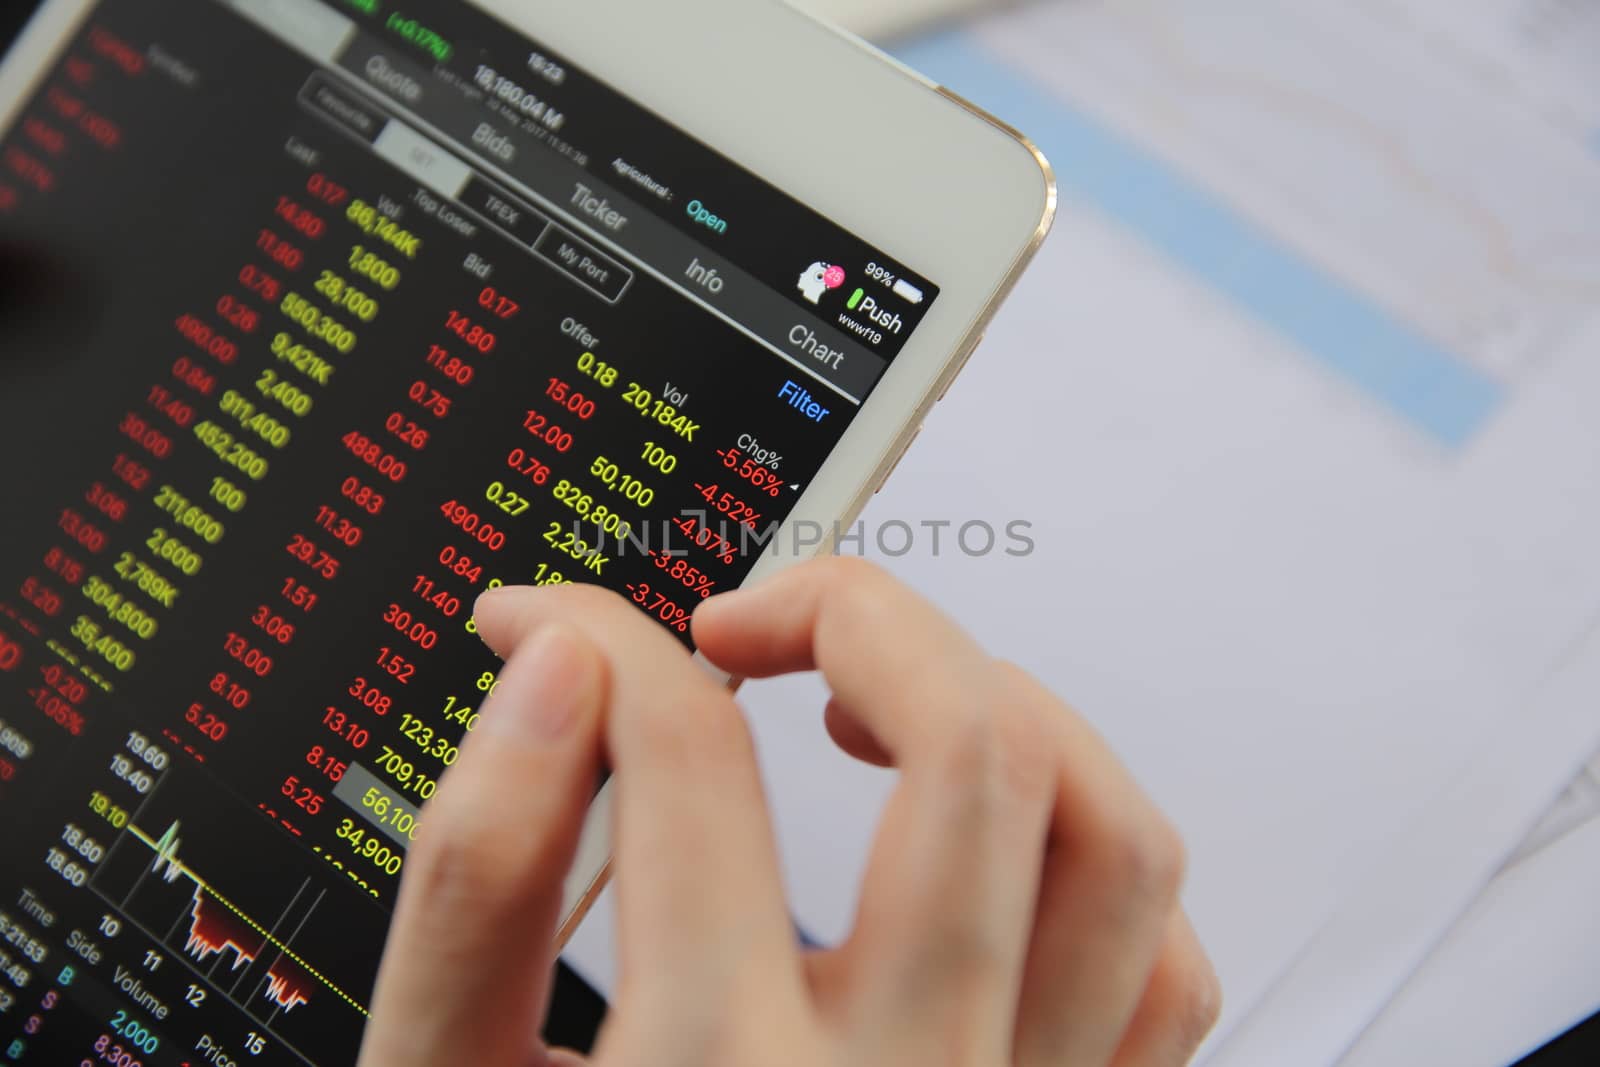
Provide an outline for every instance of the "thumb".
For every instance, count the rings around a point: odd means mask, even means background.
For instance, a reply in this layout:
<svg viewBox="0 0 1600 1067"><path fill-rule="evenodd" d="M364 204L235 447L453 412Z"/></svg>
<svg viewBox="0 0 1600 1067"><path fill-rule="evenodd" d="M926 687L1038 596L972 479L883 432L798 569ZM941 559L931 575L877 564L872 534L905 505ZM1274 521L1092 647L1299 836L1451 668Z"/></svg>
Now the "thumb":
<svg viewBox="0 0 1600 1067"><path fill-rule="evenodd" d="M417 838L405 860L405 873L374 997L373 1011L360 1064L394 1067L463 1063L497 1067L527 1064L548 991L563 884L598 773L600 717L607 687L604 661L595 648L570 628L552 624L530 633L512 652L495 691L431 802L424 808Z"/></svg>

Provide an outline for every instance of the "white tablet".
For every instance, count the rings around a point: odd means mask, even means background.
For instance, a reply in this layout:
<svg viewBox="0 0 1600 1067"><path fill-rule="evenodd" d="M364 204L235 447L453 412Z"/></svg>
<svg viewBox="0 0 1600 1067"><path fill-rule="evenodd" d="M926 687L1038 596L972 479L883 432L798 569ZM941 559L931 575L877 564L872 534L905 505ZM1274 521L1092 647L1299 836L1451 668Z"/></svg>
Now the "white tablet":
<svg viewBox="0 0 1600 1067"><path fill-rule="evenodd" d="M1042 158L1012 132L791 8L755 0L477 0L49 0L0 68L0 1056L13 1063L345 1064L354 1061L391 905L422 810L494 682L497 663L471 631L473 597L499 583L601 582L681 637L699 600L822 550L888 474L1049 225L1054 191ZM566 933L605 877L604 790L571 879Z"/></svg>

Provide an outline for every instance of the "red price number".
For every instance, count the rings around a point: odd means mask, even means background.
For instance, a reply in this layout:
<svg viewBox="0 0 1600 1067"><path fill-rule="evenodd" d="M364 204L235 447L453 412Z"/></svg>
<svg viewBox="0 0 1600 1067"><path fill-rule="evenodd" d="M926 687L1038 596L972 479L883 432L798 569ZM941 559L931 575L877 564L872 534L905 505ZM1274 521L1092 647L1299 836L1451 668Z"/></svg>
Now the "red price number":
<svg viewBox="0 0 1600 1067"><path fill-rule="evenodd" d="M186 357L178 357L172 367L172 375L184 385L205 396L209 396L215 391L216 377L203 366L194 363Z"/></svg>
<svg viewBox="0 0 1600 1067"><path fill-rule="evenodd" d="M225 637L224 648L229 656L259 678L265 678L271 673L274 663L272 657L251 645L245 637L236 633L230 632Z"/></svg>
<svg viewBox="0 0 1600 1067"><path fill-rule="evenodd" d="M441 513L453 524L492 551L498 551L503 548L506 542L506 535L491 524L484 522L478 514L452 499L441 506Z"/></svg>
<svg viewBox="0 0 1600 1067"><path fill-rule="evenodd" d="M157 458L166 458L172 452L172 440L134 413L131 412L125 415L118 428L120 433Z"/></svg>
<svg viewBox="0 0 1600 1067"><path fill-rule="evenodd" d="M57 591L41 583L37 578L29 577L22 581L19 592L23 599L36 609L50 617L58 615L63 605L63 599Z"/></svg>
<svg viewBox="0 0 1600 1067"><path fill-rule="evenodd" d="M435 647L438 641L438 633L424 621L416 619L413 615L398 604L390 603L384 613L383 621L411 642L424 650L429 650Z"/></svg>
<svg viewBox="0 0 1600 1067"><path fill-rule="evenodd" d="M274 263L287 270L296 271L303 265L304 255L302 251L269 229L263 229L258 233L257 247Z"/></svg>
<svg viewBox="0 0 1600 1067"><path fill-rule="evenodd" d="M308 585L293 578L286 578L281 589L281 595L285 601L303 612L308 613L314 609L318 601L318 596Z"/></svg>
<svg viewBox="0 0 1600 1067"><path fill-rule="evenodd" d="M185 712L185 722L196 729L201 735L214 742L219 742L228 734L228 722L208 710L200 703L192 703Z"/></svg>
<svg viewBox="0 0 1600 1067"><path fill-rule="evenodd" d="M225 365L233 364L238 354L237 344L215 331L213 327L191 314L182 314L174 323L181 337L188 341L207 355Z"/></svg>
<svg viewBox="0 0 1600 1067"><path fill-rule="evenodd" d="M532 456L522 448L514 448L507 456L507 466L528 479L535 485L542 486L548 484L552 472L548 466Z"/></svg>
<svg viewBox="0 0 1600 1067"><path fill-rule="evenodd" d="M363 677L356 677L346 692L360 704L378 716L387 715L393 706L393 699Z"/></svg>
<svg viewBox="0 0 1600 1067"><path fill-rule="evenodd" d="M587 420L592 417L596 409L595 402L579 392L575 391L571 385L558 378L553 377L548 380L546 395L563 408L581 420Z"/></svg>
<svg viewBox="0 0 1600 1067"><path fill-rule="evenodd" d="M304 785L298 776L288 776L280 787L280 792L310 814L320 813L325 802L325 797L315 791L312 787Z"/></svg>
<svg viewBox="0 0 1600 1067"><path fill-rule="evenodd" d="M331 206L341 206L348 198L349 194L347 189L320 172L316 172L309 176L305 189L314 199Z"/></svg>
<svg viewBox="0 0 1600 1067"><path fill-rule="evenodd" d="M323 578L330 580L337 576L340 565L337 559L304 536L297 534L292 536L291 540L286 547L287 553L307 566Z"/></svg>
<svg viewBox="0 0 1600 1067"><path fill-rule="evenodd" d="M75 542L89 551L97 554L103 550L107 542L106 534L87 520L76 510L68 508L62 511L58 520L58 527Z"/></svg>
<svg viewBox="0 0 1600 1067"><path fill-rule="evenodd" d="M363 483L354 476L345 479L341 486L341 495L370 515L377 516L382 512L386 500L384 496Z"/></svg>
<svg viewBox="0 0 1600 1067"><path fill-rule="evenodd" d="M311 240L319 239L326 231L325 221L307 208L288 197L279 197L273 212L292 229Z"/></svg>
<svg viewBox="0 0 1600 1067"><path fill-rule="evenodd" d="M281 616L274 613L268 605L259 605L251 618L252 624L281 646L286 646L293 641L296 631L296 627Z"/></svg>
<svg viewBox="0 0 1600 1067"><path fill-rule="evenodd" d="M411 449L419 451L425 448L430 438L429 432L397 411L390 414L385 420L385 428L389 433Z"/></svg>
<svg viewBox="0 0 1600 1067"><path fill-rule="evenodd" d="M158 385L151 387L147 395L147 403L159 413L168 418L182 428L186 428L192 423L195 413L192 407L175 396L163 386Z"/></svg>
<svg viewBox="0 0 1600 1067"><path fill-rule="evenodd" d="M75 585L82 581L85 573L84 565L57 547L49 549L44 558L45 567L66 581Z"/></svg>
<svg viewBox="0 0 1600 1067"><path fill-rule="evenodd" d="M462 609L462 600L445 590L440 589L432 579L425 575L416 575L413 586L413 593L448 618L454 618Z"/></svg>
<svg viewBox="0 0 1600 1067"><path fill-rule="evenodd" d="M409 684L415 676L416 667L414 663L386 646L379 650L375 663L400 684Z"/></svg>
<svg viewBox="0 0 1600 1067"><path fill-rule="evenodd" d="M306 752L305 762L330 781L337 782L341 780L348 769L348 762L339 759L321 745L315 745Z"/></svg>
<svg viewBox="0 0 1600 1067"><path fill-rule="evenodd" d="M130 488L136 491L141 491L150 483L151 473L148 468L119 453L113 461L113 472L117 478Z"/></svg>
<svg viewBox="0 0 1600 1067"><path fill-rule="evenodd" d="M447 378L459 386L465 387L471 383L475 373L473 367L459 358L451 355L447 350L438 345L431 345L426 360L427 365L436 369Z"/></svg>
<svg viewBox="0 0 1600 1067"><path fill-rule="evenodd" d="M478 305L500 320L508 320L516 316L520 310L520 304L501 293L493 287L486 287L479 292Z"/></svg>
<svg viewBox="0 0 1600 1067"><path fill-rule="evenodd" d="M370 741L370 731L336 708L331 706L326 708L322 723L324 727L359 750L365 748Z"/></svg>
<svg viewBox="0 0 1600 1067"><path fill-rule="evenodd" d="M4 634L0 634L0 671L9 672L13 671L22 663L23 655L20 644L8 638Z"/></svg>
<svg viewBox="0 0 1600 1067"><path fill-rule="evenodd" d="M445 328L482 354L487 354L493 351L497 342L495 334L456 310L449 310L446 317Z"/></svg>
<svg viewBox="0 0 1600 1067"><path fill-rule="evenodd" d="M128 504L125 499L107 488L102 483L94 482L85 495L85 499L94 509L113 521L119 522L126 516Z"/></svg>
<svg viewBox="0 0 1600 1067"><path fill-rule="evenodd" d="M382 447L358 432L352 432L345 435L342 442L348 451L382 476L394 483L401 482L409 471L405 462L384 451Z"/></svg>
<svg viewBox="0 0 1600 1067"><path fill-rule="evenodd" d="M282 295L282 284L275 276L252 264L246 264L241 270L238 276L238 281L246 290L259 296L270 303L276 304Z"/></svg>
<svg viewBox="0 0 1600 1067"><path fill-rule="evenodd" d="M258 328L260 320L259 312L230 295L223 295L217 302L215 309L220 318L243 333L253 333Z"/></svg>
<svg viewBox="0 0 1600 1067"><path fill-rule="evenodd" d="M226 672L217 672L210 681L208 689L235 710L244 710L250 703L252 695L249 689L237 683Z"/></svg>
<svg viewBox="0 0 1600 1067"><path fill-rule="evenodd" d="M437 418L444 418L451 412L452 400L440 391L428 385L425 381L417 380L409 387L408 398L428 413Z"/></svg>
<svg viewBox="0 0 1600 1067"><path fill-rule="evenodd" d="M546 416L534 411L528 411L523 428L537 440L545 444L560 453L566 453L572 448L574 441L572 434L551 423Z"/></svg>
<svg viewBox="0 0 1600 1067"><path fill-rule="evenodd" d="M464 578L471 583L476 584L482 580L483 566L475 562L471 557L460 552L454 546L446 545L441 551L438 558L440 563L448 568L456 576Z"/></svg>
<svg viewBox="0 0 1600 1067"><path fill-rule="evenodd" d="M337 511L325 506L319 506L316 517L317 525L328 532L343 545L352 548L360 544L364 535L362 528L340 515Z"/></svg>

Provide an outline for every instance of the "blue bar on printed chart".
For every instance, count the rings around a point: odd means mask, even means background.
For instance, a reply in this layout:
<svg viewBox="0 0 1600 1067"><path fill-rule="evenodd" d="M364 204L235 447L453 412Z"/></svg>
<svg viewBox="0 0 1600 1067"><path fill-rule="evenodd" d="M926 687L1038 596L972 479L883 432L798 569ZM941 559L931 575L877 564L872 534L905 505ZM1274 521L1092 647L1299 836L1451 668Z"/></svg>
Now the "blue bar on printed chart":
<svg viewBox="0 0 1600 1067"><path fill-rule="evenodd" d="M1420 431L1449 448L1464 444L1491 418L1505 399L1505 386L1427 338L1345 282L1313 264L1160 159L1005 65L969 35L952 31L897 47L898 58L1026 132L1053 162L1061 188L1098 208Z"/></svg>

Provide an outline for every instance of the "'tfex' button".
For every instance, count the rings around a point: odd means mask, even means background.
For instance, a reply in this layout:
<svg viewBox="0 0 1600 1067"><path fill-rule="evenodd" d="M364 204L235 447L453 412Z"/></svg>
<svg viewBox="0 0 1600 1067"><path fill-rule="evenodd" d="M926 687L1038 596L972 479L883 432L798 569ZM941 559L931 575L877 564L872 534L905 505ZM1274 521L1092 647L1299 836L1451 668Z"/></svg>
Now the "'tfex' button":
<svg viewBox="0 0 1600 1067"><path fill-rule="evenodd" d="M830 409L821 406L810 392L790 379L778 391L778 398L785 401L811 421L819 422L830 413Z"/></svg>

